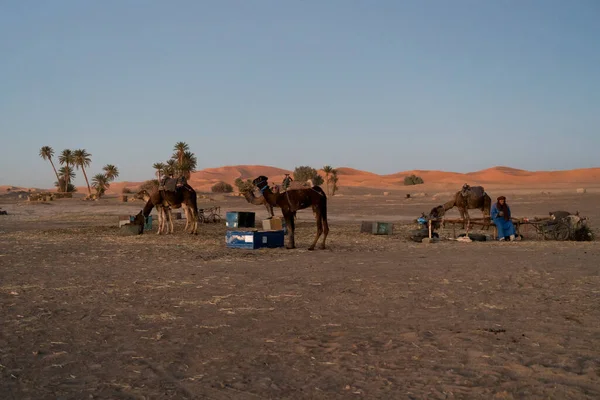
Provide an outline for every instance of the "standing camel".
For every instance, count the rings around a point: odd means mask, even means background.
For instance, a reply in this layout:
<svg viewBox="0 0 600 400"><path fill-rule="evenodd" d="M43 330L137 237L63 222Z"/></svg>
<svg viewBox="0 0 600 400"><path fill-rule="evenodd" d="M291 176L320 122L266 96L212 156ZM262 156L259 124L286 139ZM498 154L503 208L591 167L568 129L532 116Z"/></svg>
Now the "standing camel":
<svg viewBox="0 0 600 400"><path fill-rule="evenodd" d="M315 217L317 225L317 232L314 241L308 249L313 251L322 233L323 239L320 248L325 250L326 244L326 240L329 230L327 218L327 198L325 192L318 186L303 189L289 190L282 193L273 193L268 184L268 178L265 176L260 176L253 180L253 184L259 188L267 203L273 206L277 206L281 208L288 229L289 241L287 247L289 250L295 248L295 240L294 236L295 226L295 216L297 211L305 208L312 207Z"/></svg>
<svg viewBox="0 0 600 400"><path fill-rule="evenodd" d="M174 229L172 220L172 216L171 212L170 207L166 207L161 204L157 204L156 207L158 214L158 227L157 234L167 233L173 233ZM147 190L143 189L134 196L137 198L146 201L146 207L150 208L147 212L149 216L149 214L154 205L151 200L151 196ZM170 224L170 232L169 232L168 228L168 224ZM165 232L165 228L168 230Z"/></svg>
<svg viewBox="0 0 600 400"><path fill-rule="evenodd" d="M484 220L484 228L489 229L490 223L491 199L482 186L476 186L472 187L465 184L462 189L462 190L455 193L454 198L442 205L433 208L430 213L430 218L435 219L443 217L447 211L455 207L457 207L461 215L461 219L463 220L463 230L465 227L465 223L469 224L470 217L467 209L479 209L483 212ZM435 224L439 227L439 223Z"/></svg>
<svg viewBox="0 0 600 400"><path fill-rule="evenodd" d="M242 193L248 203L250 203L254 205L264 205L269 215L269 219L273 217L274 215L273 206L271 205L266 201L264 196L258 197L255 196L253 191L251 190L246 190L242 192Z"/></svg>
<svg viewBox="0 0 600 400"><path fill-rule="evenodd" d="M169 207L165 214L170 214L171 209L183 208L186 216L186 225L183 231L187 231L188 225L191 226L190 234L197 234L198 220L197 198L196 193L192 187L186 184L176 189L176 191L158 190L149 194L149 200L144 208L144 216L148 216L150 213L153 207ZM171 222L171 233L173 233L172 219L170 215L167 217Z"/></svg>

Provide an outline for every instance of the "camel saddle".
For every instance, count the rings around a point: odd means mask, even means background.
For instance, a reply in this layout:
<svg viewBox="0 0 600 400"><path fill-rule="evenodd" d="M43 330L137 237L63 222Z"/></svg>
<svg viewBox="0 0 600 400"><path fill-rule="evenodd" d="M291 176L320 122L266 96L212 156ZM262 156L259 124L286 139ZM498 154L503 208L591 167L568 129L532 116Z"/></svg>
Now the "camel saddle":
<svg viewBox="0 0 600 400"><path fill-rule="evenodd" d="M176 192L177 190L177 184L178 180L175 178L166 178L162 181L162 185L159 188L159 190L163 190L172 192Z"/></svg>
<svg viewBox="0 0 600 400"><path fill-rule="evenodd" d="M476 197L483 197L485 193L484 188L480 186L478 186L472 187L466 184L462 188L461 192L461 196L466 197L467 197L471 194L475 196Z"/></svg>

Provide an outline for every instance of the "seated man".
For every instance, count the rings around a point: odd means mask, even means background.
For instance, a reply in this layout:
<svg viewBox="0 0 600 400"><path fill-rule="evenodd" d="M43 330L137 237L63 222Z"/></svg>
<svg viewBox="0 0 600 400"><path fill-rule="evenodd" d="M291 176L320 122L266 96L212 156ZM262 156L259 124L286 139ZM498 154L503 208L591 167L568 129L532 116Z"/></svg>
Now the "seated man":
<svg viewBox="0 0 600 400"><path fill-rule="evenodd" d="M285 176L282 183L282 187L283 191L287 191L290 185L293 180L290 176L289 174L285 174Z"/></svg>
<svg viewBox="0 0 600 400"><path fill-rule="evenodd" d="M496 225L498 234L498 240L502 241L507 239L511 241L515 240L515 228L512 222L511 217L511 212L509 207L506 203L506 199L503 195L497 198L497 203L493 204L491 208L491 216L492 222Z"/></svg>

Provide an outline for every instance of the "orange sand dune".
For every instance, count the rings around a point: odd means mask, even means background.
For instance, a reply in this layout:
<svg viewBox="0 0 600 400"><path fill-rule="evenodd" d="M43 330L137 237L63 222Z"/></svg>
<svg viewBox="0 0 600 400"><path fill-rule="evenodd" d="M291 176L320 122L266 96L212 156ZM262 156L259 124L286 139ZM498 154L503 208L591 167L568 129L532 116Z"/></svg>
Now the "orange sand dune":
<svg viewBox="0 0 600 400"><path fill-rule="evenodd" d="M339 178L338 185L342 188L367 188L395 190L417 188L404 186L404 177L414 174L420 176L426 184L417 186L424 190L448 188L449 190L467 183L473 185L516 187L531 188L536 187L569 186L600 185L600 168L593 168L557 171L528 171L501 166L474 172L464 173L419 170L405 171L392 174L382 175L346 167L337 168ZM232 185L237 178L245 179L253 179L261 175L266 175L271 183L281 183L286 173L294 173L291 171L271 166L251 165L237 165L205 169L192 174L189 183L199 192L209 192L212 186L219 181L223 181ZM120 194L125 186L135 192L143 182L113 182L106 194ZM87 194L87 187L78 187L78 193ZM5 193L10 186L0 186L0 193ZM324 177L322 169L319 173Z"/></svg>
<svg viewBox="0 0 600 400"><path fill-rule="evenodd" d="M225 166L217 168L212 168L206 169L193 173L189 181L190 185L198 191L209 191L214 184L221 181L234 185L235 180L240 177L242 180L253 179L261 175L267 176L269 181L278 183L282 181L286 173L292 174L292 171L290 171L271 166L249 165L238 165L236 166Z"/></svg>

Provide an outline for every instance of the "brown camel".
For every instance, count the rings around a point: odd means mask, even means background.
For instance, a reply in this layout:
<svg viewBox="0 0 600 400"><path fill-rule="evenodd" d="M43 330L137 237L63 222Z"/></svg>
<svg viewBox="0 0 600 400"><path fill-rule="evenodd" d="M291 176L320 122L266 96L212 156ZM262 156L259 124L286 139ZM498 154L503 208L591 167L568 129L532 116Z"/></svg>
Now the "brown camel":
<svg viewBox="0 0 600 400"><path fill-rule="evenodd" d="M318 186L303 189L289 190L282 193L273 193L268 184L268 178L265 176L260 176L253 180L253 184L259 188L265 199L271 206L277 206L281 208L287 226L289 238L287 248L291 249L295 248L295 240L294 236L295 226L295 216L297 211L308 207L312 207L315 217L317 225L317 232L314 241L308 249L313 251L322 233L323 239L320 248L325 250L326 244L326 240L329 230L327 218L327 198L325 192Z"/></svg>
<svg viewBox="0 0 600 400"><path fill-rule="evenodd" d="M463 229L465 228L466 222L468 224L470 220L468 209L480 209L483 213L484 219L484 228L488 230L490 225L491 199L482 186L476 186L472 187L465 184L461 191L456 192L453 199L444 204L433 208L430 213L430 219L437 219L443 217L447 211L457 206L463 221ZM439 222L435 221L434 227L439 228Z"/></svg>
<svg viewBox="0 0 600 400"><path fill-rule="evenodd" d="M173 233L174 229L172 220L172 216L170 207L157 204L156 207L158 214L158 227L157 234L167 233ZM150 207L151 202L151 196L146 189L139 191L135 196L137 198L146 201L146 205L151 208L155 206ZM169 232L168 228L168 224L170 224L170 232ZM187 229L187 222L186 227ZM164 230L167 229L167 231Z"/></svg>
<svg viewBox="0 0 600 400"><path fill-rule="evenodd" d="M143 214L146 218L150 213L153 207L168 207L167 214L170 213L170 209L183 208L186 216L186 225L183 231L187 231L188 225L191 226L190 234L197 234L198 220L197 198L196 193L192 187L186 184L174 191L159 190L149 193L149 200L143 210ZM171 233L173 233L172 220L171 222ZM172 219L169 215L167 218Z"/></svg>
<svg viewBox="0 0 600 400"><path fill-rule="evenodd" d="M266 201L264 196L257 197L255 196L253 191L251 190L246 190L242 192L242 193L246 200L250 203L254 205L264 205L269 215L269 219L273 217L274 215L273 206L271 205Z"/></svg>

